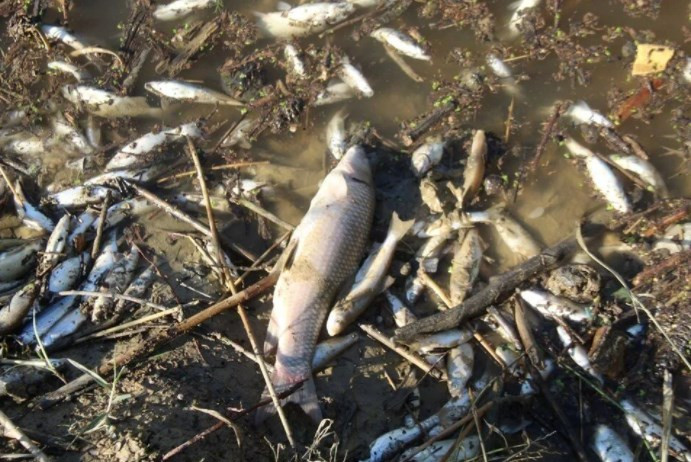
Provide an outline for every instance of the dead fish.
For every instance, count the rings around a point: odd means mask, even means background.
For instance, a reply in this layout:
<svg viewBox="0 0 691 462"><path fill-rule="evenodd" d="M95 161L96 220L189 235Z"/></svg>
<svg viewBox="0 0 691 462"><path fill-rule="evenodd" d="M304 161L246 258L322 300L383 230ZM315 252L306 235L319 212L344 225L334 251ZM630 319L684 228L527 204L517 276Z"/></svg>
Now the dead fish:
<svg viewBox="0 0 691 462"><path fill-rule="evenodd" d="M66 142L71 145L80 153L86 155L90 155L94 153L94 149L84 135L67 121L63 115L58 113L50 120L53 128L53 134L56 139L55 142L60 143Z"/></svg>
<svg viewBox="0 0 691 462"><path fill-rule="evenodd" d="M84 185L80 185L52 194L48 197L49 201L58 207L66 209L79 208L90 205L103 203L102 202L109 193L111 197L116 200L120 197L120 193L114 189L102 186Z"/></svg>
<svg viewBox="0 0 691 462"><path fill-rule="evenodd" d="M477 229L471 228L460 237L455 249L450 269L449 290L449 295L451 300L454 305L460 304L465 298L472 288L475 281L478 277L484 251L484 244Z"/></svg>
<svg viewBox="0 0 691 462"><path fill-rule="evenodd" d="M355 332L348 335L339 337L333 337L325 340L316 345L314 355L312 361L312 371L316 372L320 371L326 367L337 357L347 349L358 341L360 336Z"/></svg>
<svg viewBox="0 0 691 462"><path fill-rule="evenodd" d="M133 166L142 160L141 157L150 152L167 144L185 139L185 137L198 138L202 136L202 131L196 122L193 122L155 132L151 132L143 135L119 149L106 165L105 170L109 171L123 169Z"/></svg>
<svg viewBox="0 0 691 462"><path fill-rule="evenodd" d="M151 265L143 271L132 281L122 295L138 298L143 298L146 292L153 282L156 274L155 266ZM113 311L115 316L119 317L126 312L133 303L121 298L120 300L117 300Z"/></svg>
<svg viewBox="0 0 691 462"><path fill-rule="evenodd" d="M221 143L221 147L229 147L238 146L243 149L250 149L252 146L252 138L254 131L258 128L259 120L252 117L247 117L240 121L226 137L225 137Z"/></svg>
<svg viewBox="0 0 691 462"><path fill-rule="evenodd" d="M66 296L58 299L49 305L36 316L35 321L36 325L34 330L33 319L26 323L18 336L18 340L25 345L36 344L35 333L36 331L39 337L43 339L44 334L64 316L67 314L78 301L79 297L75 296Z"/></svg>
<svg viewBox="0 0 691 462"><path fill-rule="evenodd" d="M400 460L412 462L440 462L443 460L450 462L461 462L475 459L479 453L480 449L480 441L478 436L473 435L465 438L459 443L457 449L453 451L450 457L446 458L445 456L458 441L454 438L435 442L418 453L411 458L409 454L416 449L412 448L402 453Z"/></svg>
<svg viewBox="0 0 691 462"><path fill-rule="evenodd" d="M344 20L355 11L354 5L346 2L329 3L325 2L317 2L291 7L282 3L283 11L267 13L255 12L258 28L264 35L279 38L298 37L321 31L330 25L336 24Z"/></svg>
<svg viewBox="0 0 691 462"><path fill-rule="evenodd" d="M34 280L15 293L8 304L0 310L0 335L6 335L11 333L20 327L30 309L33 305L38 292L38 286Z"/></svg>
<svg viewBox="0 0 691 462"><path fill-rule="evenodd" d="M76 241L83 239L85 234L89 229L93 223L99 216L99 212L90 208L88 208L78 216L74 218L71 227L72 230L68 237L69 243L76 248L79 243Z"/></svg>
<svg viewBox="0 0 691 462"><path fill-rule="evenodd" d="M2 148L4 152L23 157L37 157L46 153L46 144L43 138L29 132L22 131L8 136L2 141Z"/></svg>
<svg viewBox="0 0 691 462"><path fill-rule="evenodd" d="M459 397L466 392L466 386L472 375L474 363L474 351L471 343L463 343L449 350L446 359L446 367L448 378L447 386L452 397Z"/></svg>
<svg viewBox="0 0 691 462"><path fill-rule="evenodd" d="M79 82L92 79L92 76L88 71L81 69L73 64L62 61L52 61L47 64L48 69L64 73L70 74Z"/></svg>
<svg viewBox="0 0 691 462"><path fill-rule="evenodd" d="M611 428L602 424L597 424L593 434L591 446L593 450L598 456L602 462L634 462L634 455L623 438Z"/></svg>
<svg viewBox="0 0 691 462"><path fill-rule="evenodd" d="M154 162L146 166L143 165L139 168L136 167L128 169L106 171L105 173L96 176L84 181L84 186L112 186L114 187L119 185L119 180L128 180L128 182L135 183L145 184L159 177L164 172L169 170L170 166L165 162ZM116 201L120 198L120 193L113 195Z"/></svg>
<svg viewBox="0 0 691 462"><path fill-rule="evenodd" d="M578 124L584 124L610 128L614 128L614 124L606 117L599 112L592 109L585 101L579 101L570 105L564 114Z"/></svg>
<svg viewBox="0 0 691 462"><path fill-rule="evenodd" d="M500 358L507 368L510 373L515 376L519 376L522 375L522 370L520 362L520 357L517 351L513 349L512 345L507 344L503 344L496 347L495 350L496 355Z"/></svg>
<svg viewBox="0 0 691 462"><path fill-rule="evenodd" d="M575 156L584 161L590 177L595 187L610 205L619 212L624 213L629 213L632 209L621 183L607 163L602 160L589 149L571 138L567 138L564 142L568 150Z"/></svg>
<svg viewBox="0 0 691 462"><path fill-rule="evenodd" d="M326 323L327 333L332 336L337 335L362 314L374 297L384 290L388 271L398 242L402 239L413 224L413 220L403 222L395 211L392 216L385 241L376 250L372 252L356 275L355 282L347 295L334 306L328 316Z"/></svg>
<svg viewBox="0 0 691 462"><path fill-rule="evenodd" d="M391 309L395 324L399 327L402 327L411 323L417 321L417 316L397 297L387 290L384 293Z"/></svg>
<svg viewBox="0 0 691 462"><path fill-rule="evenodd" d="M94 87L83 85L64 85L61 89L61 93L65 99L74 104L85 109L89 113L106 118L129 117L160 117L162 113L161 109L149 106L145 97L140 97L122 96Z"/></svg>
<svg viewBox="0 0 691 462"><path fill-rule="evenodd" d="M44 244L44 240L35 240L15 247L7 251L0 253L0 282L10 282L18 280L28 273L34 267L37 252L43 249Z"/></svg>
<svg viewBox="0 0 691 462"><path fill-rule="evenodd" d="M146 82L144 86L146 90L156 95L178 101L200 104L227 105L232 106L244 106L244 103L223 93L195 84L182 81L169 80L163 81L154 81Z"/></svg>
<svg viewBox="0 0 691 462"><path fill-rule="evenodd" d="M128 286L134 276L134 272L138 264L140 254L136 246L132 245L129 253L125 255L114 263L112 267L101 283L99 291L103 292L118 293L122 293ZM111 315L116 302L115 298L105 297L97 297L94 301L91 313L91 320L95 323L104 320Z"/></svg>
<svg viewBox="0 0 691 462"><path fill-rule="evenodd" d="M669 198L669 192L662 176L656 168L649 162L637 156L633 155L627 156L613 155L609 157L613 162L622 168L634 174L647 183L654 193L661 198Z"/></svg>
<svg viewBox="0 0 691 462"><path fill-rule="evenodd" d="M411 161L413 170L418 177L421 177L440 162L443 155L445 144L440 137L431 137L426 140L426 142L415 150L412 154Z"/></svg>
<svg viewBox="0 0 691 462"><path fill-rule="evenodd" d="M570 335L560 324L556 329L561 342L567 350L567 352L576 364L593 377L601 384L603 383L602 375L593 368L586 351L582 346L574 342Z"/></svg>
<svg viewBox="0 0 691 462"><path fill-rule="evenodd" d="M337 103L351 98L355 96L355 91L347 84L339 80L333 80L329 82L324 90L318 94L314 102L314 106L320 106Z"/></svg>
<svg viewBox="0 0 691 462"><path fill-rule="evenodd" d="M15 184L15 188L14 202L16 210L18 216L27 227L38 230L48 232L52 232L55 226L52 220L50 219L30 203L28 201L24 194L20 183L18 180Z"/></svg>
<svg viewBox="0 0 691 462"><path fill-rule="evenodd" d="M305 78L307 75L304 64L297 49L291 44L286 44L284 47L284 56L290 73L299 78Z"/></svg>
<svg viewBox="0 0 691 462"><path fill-rule="evenodd" d="M497 332L506 340L512 344L517 351L523 351L523 346L514 324L505 317L500 310L493 306L489 306L487 310L492 319L496 322L498 327Z"/></svg>
<svg viewBox="0 0 691 462"><path fill-rule="evenodd" d="M664 249L668 250L670 254L677 253L691 248L691 222L687 222L685 223L679 223L671 226L667 229L662 237L657 239L653 246L653 250L657 250Z"/></svg>
<svg viewBox="0 0 691 462"><path fill-rule="evenodd" d="M432 59L419 44L410 36L392 28L380 28L373 31L370 35L377 40L399 53L415 59L428 61Z"/></svg>
<svg viewBox="0 0 691 462"><path fill-rule="evenodd" d="M503 211L503 206L496 206L483 211L466 213L466 217L473 223L489 223L493 225L502 240L513 253L523 259L527 259L540 253L541 247L533 237L515 220Z"/></svg>
<svg viewBox="0 0 691 462"><path fill-rule="evenodd" d="M340 160L347 149L346 133L345 126L345 119L347 116L342 108L334 114L327 125L326 134L327 144L329 151L335 159Z"/></svg>
<svg viewBox="0 0 691 462"><path fill-rule="evenodd" d="M474 135L469 155L463 173L463 182L459 204L461 205L469 203L477 193L484 179L485 165L488 151L485 133L483 130L477 130Z"/></svg>
<svg viewBox="0 0 691 462"><path fill-rule="evenodd" d="M405 297L407 303L411 304L415 304L424 291L426 287L421 277L416 273L412 275L406 280L406 284ZM418 271L422 271L419 268Z"/></svg>
<svg viewBox="0 0 691 462"><path fill-rule="evenodd" d="M348 58L344 56L341 61L341 63L337 70L337 73L341 80L355 90L367 98L374 96L374 92L367 80L361 72L360 70L353 66Z"/></svg>
<svg viewBox="0 0 691 462"><path fill-rule="evenodd" d="M421 179L419 187L420 191L420 195L423 202L433 213L443 213L444 209L444 204L439 195L439 190L436 182L428 176Z"/></svg>
<svg viewBox="0 0 691 462"><path fill-rule="evenodd" d="M349 149L336 167L325 177L306 214L294 232L290 244L295 246L291 259L279 277L274 293L274 304L264 348L265 352L277 350L272 380L278 392L293 384L306 379L301 389L287 399L299 404L313 420L319 421L321 416L311 372L311 363L317 338L330 305L339 288L353 274L362 255L372 222L374 207L374 191L370 167L364 149L358 145ZM258 411L257 418L258 423L276 410L270 406L265 406Z"/></svg>
<svg viewBox="0 0 691 462"><path fill-rule="evenodd" d="M173 21L184 17L196 11L218 5L217 0L175 0L170 3L162 5L158 5L153 12L153 17L160 21Z"/></svg>
<svg viewBox="0 0 691 462"><path fill-rule="evenodd" d="M588 321L593 319L593 314L588 306L580 305L565 298L556 296L548 292L534 289L520 291L521 298L538 311L545 316L549 318L559 317L568 319L575 322L579 322Z"/></svg>
<svg viewBox="0 0 691 462"><path fill-rule="evenodd" d="M643 438L650 443L658 445L661 440L663 432L662 426L655 421L648 413L636 405L630 399L621 399L619 403L625 414L626 420L629 426L635 433ZM669 440L669 448L684 458L687 462L691 460L691 454L682 442L672 434Z"/></svg>
<svg viewBox="0 0 691 462"><path fill-rule="evenodd" d="M47 368L45 360L30 360L19 363L5 370L0 376L0 397L8 396L18 402L24 401L32 396L36 391L36 387L48 378L53 377L53 372ZM53 368L57 370L63 369L68 362L64 359L50 359L50 363Z"/></svg>
<svg viewBox="0 0 691 462"><path fill-rule="evenodd" d="M100 124L93 115L88 115L86 121L85 132L88 140L92 147L96 149L100 149L102 142L102 133Z"/></svg>
<svg viewBox="0 0 691 462"><path fill-rule="evenodd" d="M47 286L49 293L56 294L62 291L71 290L79 280L85 267L90 261L90 254L84 251L82 254L69 258L59 264L51 271Z"/></svg>
<svg viewBox="0 0 691 462"><path fill-rule="evenodd" d="M486 63L494 75L500 79L503 88L508 94L519 97L522 93L517 81L514 77L513 73L506 63L498 56L495 54L491 53L486 56Z"/></svg>
<svg viewBox="0 0 691 462"><path fill-rule="evenodd" d="M37 277L41 277L51 271L55 265L59 262L63 255L67 242L71 219L69 215L65 214L58 222L48 239L45 250L38 263L36 273Z"/></svg>
<svg viewBox="0 0 691 462"><path fill-rule="evenodd" d="M427 354L437 351L450 349L467 342L474 337L472 333L469 329L449 329L443 331L418 337L410 344L411 348L423 354Z"/></svg>
<svg viewBox="0 0 691 462"><path fill-rule="evenodd" d="M69 32L63 27L54 25L42 24L41 29L46 38L52 41L59 41L76 50L79 50L87 47L87 45L75 36Z"/></svg>
<svg viewBox="0 0 691 462"><path fill-rule="evenodd" d="M519 26L523 21L523 17L526 12L525 10L539 6L542 0L520 0L509 5L509 9L514 11L511 18L509 22L509 28L513 36L520 33Z"/></svg>

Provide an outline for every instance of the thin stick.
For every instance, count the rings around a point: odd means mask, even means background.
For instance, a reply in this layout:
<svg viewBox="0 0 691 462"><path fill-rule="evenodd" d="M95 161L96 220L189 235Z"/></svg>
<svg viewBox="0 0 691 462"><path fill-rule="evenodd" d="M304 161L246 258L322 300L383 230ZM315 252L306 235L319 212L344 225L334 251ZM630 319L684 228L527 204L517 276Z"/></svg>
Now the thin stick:
<svg viewBox="0 0 691 462"><path fill-rule="evenodd" d="M384 48L387 54L399 67L406 75L414 81L419 83L425 80L415 72L403 59L403 58L388 46L384 44Z"/></svg>
<svg viewBox="0 0 691 462"><path fill-rule="evenodd" d="M269 164L269 161L249 161L247 162L239 162L220 165L215 165L208 168L212 171L217 171L235 169L252 166L265 164ZM158 184L181 178L190 177L195 175L196 170L190 170L162 178L156 181Z"/></svg>
<svg viewBox="0 0 691 462"><path fill-rule="evenodd" d="M230 201L242 206L259 215L263 217L277 225L282 227L287 230L292 231L296 227L284 221L275 215L256 204L246 199L242 198L233 198L235 199L230 199Z"/></svg>
<svg viewBox="0 0 691 462"><path fill-rule="evenodd" d="M179 307L174 307L145 316L129 322L95 332L79 338L73 344L78 344L94 338L104 337L113 333L119 332L135 326L161 318L166 316L175 314L179 311Z"/></svg>
<svg viewBox="0 0 691 462"><path fill-rule="evenodd" d="M286 239L291 235L291 230L285 233L260 255L252 264L235 282L236 285L240 284L245 278L249 274L261 264L262 264L266 257Z"/></svg>
<svg viewBox="0 0 691 462"><path fill-rule="evenodd" d="M510 132L512 127L514 106L515 100L512 96L511 102L508 109L508 114L507 119L505 125L506 126L505 131L504 141L507 145L508 144L510 136Z"/></svg>
<svg viewBox="0 0 691 462"><path fill-rule="evenodd" d="M476 331L472 333L474 337L478 342L499 366L503 369L510 370L509 366L512 365L507 365L504 361L496 352L492 347L492 345L488 342L486 338Z"/></svg>
<svg viewBox="0 0 691 462"><path fill-rule="evenodd" d="M76 295L81 296L112 298L118 300L123 300L142 305L145 305L160 311L170 310L168 307L150 302L143 299L122 294L107 292L72 290L68 290L59 292L59 295L64 296ZM174 308L179 310L179 307Z"/></svg>
<svg viewBox="0 0 691 462"><path fill-rule="evenodd" d="M367 334L371 337L384 345L401 356L412 364L439 380L447 380L446 372L438 369L428 363L418 354L407 350L398 346L394 342L373 326L366 324L360 324L359 327Z"/></svg>
<svg viewBox="0 0 691 462"><path fill-rule="evenodd" d="M18 195L16 190L13 184L3 166L0 163L0 173L4 179L8 187L18 202L22 202L19 199L21 196Z"/></svg>
<svg viewBox="0 0 691 462"><path fill-rule="evenodd" d="M74 57L80 56L86 54L107 54L111 55L116 58L116 59L120 65L120 67L124 69L125 67L124 63L120 57L120 56L113 52L113 51L98 47L87 47L78 49L71 52L69 56Z"/></svg>
<svg viewBox="0 0 691 462"><path fill-rule="evenodd" d="M97 257L100 250L103 233L105 226L107 211L110 205L110 190L107 190L105 197L103 200L99 217L99 224L96 231L96 235L93 242L92 246L91 255L91 260L94 261Z"/></svg>
<svg viewBox="0 0 691 462"><path fill-rule="evenodd" d="M2 434L6 437L11 438L16 440L33 455L35 459L44 462L49 462L52 460L47 456L27 437L25 433L16 426L5 413L0 410L0 429L2 429Z"/></svg>
<svg viewBox="0 0 691 462"><path fill-rule="evenodd" d="M428 287L440 298L447 308L451 308L454 306L453 303L448 296L440 286L422 269L418 274L424 284Z"/></svg>
<svg viewBox="0 0 691 462"><path fill-rule="evenodd" d="M477 433L484 462L488 461L483 437L482 436L482 430L477 412L475 405L475 399L473 394L472 389L468 388L468 392L471 400L472 400L471 407L471 412L474 422Z"/></svg>
<svg viewBox="0 0 691 462"><path fill-rule="evenodd" d="M208 227L205 226L201 223L190 216L186 213L158 197L154 194L138 185L132 183L128 183L137 191L137 193L158 207L182 221L188 224L198 231L210 238L212 234Z"/></svg>
<svg viewBox="0 0 691 462"><path fill-rule="evenodd" d="M663 403L662 416L663 432L661 440L661 454L660 456L661 462L667 462L669 455L669 444L671 436L673 403L674 398L673 385L673 380L672 375L669 370L665 369L663 379Z"/></svg>
<svg viewBox="0 0 691 462"><path fill-rule="evenodd" d="M541 139L538 145L534 156L529 166L529 170L534 171L541 157L544 152L547 142L561 114L561 104L559 103L555 105L555 106L551 116L544 131Z"/></svg>
<svg viewBox="0 0 691 462"><path fill-rule="evenodd" d="M187 149L189 154L192 158L196 170L199 183L205 205L209 227L211 234L211 240L215 248L217 261L220 266L223 284L229 287L231 283L232 276L226 262L220 243L210 200L201 164L194 145L190 138L186 136L187 144Z"/></svg>

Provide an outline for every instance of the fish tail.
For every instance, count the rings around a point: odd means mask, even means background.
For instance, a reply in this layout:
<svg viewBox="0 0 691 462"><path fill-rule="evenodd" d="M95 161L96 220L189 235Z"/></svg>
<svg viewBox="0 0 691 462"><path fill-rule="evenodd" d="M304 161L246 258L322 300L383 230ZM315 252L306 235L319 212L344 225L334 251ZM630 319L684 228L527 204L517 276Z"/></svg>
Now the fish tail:
<svg viewBox="0 0 691 462"><path fill-rule="evenodd" d="M389 235L394 236L396 241L397 241L404 237L413 225L416 220L412 219L407 221L402 221L396 212L394 210L389 228Z"/></svg>
<svg viewBox="0 0 691 462"><path fill-rule="evenodd" d="M298 404L309 417L316 423L320 422L322 418L322 414L319 405L313 378L311 374L305 381L299 389L286 398L281 400L281 406L285 406L286 403L291 402ZM279 395L289 389L295 383L294 379L287 383L285 379L290 377L289 375L280 373L278 366L273 376L272 381L276 394ZM278 413L272 402L258 409L255 415L255 425L259 425L269 417ZM271 397L265 388L261 400L263 401Z"/></svg>

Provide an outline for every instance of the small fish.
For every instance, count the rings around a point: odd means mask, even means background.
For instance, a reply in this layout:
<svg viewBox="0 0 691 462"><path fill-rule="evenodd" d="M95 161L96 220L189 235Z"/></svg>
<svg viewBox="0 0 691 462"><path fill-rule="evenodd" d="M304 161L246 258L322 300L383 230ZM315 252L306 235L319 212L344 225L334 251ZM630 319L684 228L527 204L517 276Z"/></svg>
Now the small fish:
<svg viewBox="0 0 691 462"><path fill-rule="evenodd" d="M449 350L446 359L446 367L448 378L447 386L452 397L459 397L466 392L466 386L472 375L474 363L474 351L471 343L464 343Z"/></svg>
<svg viewBox="0 0 691 462"><path fill-rule="evenodd" d="M416 303L416 302L422 294L426 287L420 276L416 273L409 277L406 281L406 285L405 298L407 303L412 305Z"/></svg>
<svg viewBox="0 0 691 462"><path fill-rule="evenodd" d="M337 357L347 349L358 341L360 337L358 333L355 332L348 335L339 337L332 337L321 342L316 345L314 355L312 361L312 372L318 372L325 368Z"/></svg>
<svg viewBox="0 0 691 462"><path fill-rule="evenodd" d="M525 10L539 6L542 0L520 0L509 5L510 9L515 10L509 22L509 28L512 35L517 35L520 31L519 26L523 21L523 17L525 13Z"/></svg>
<svg viewBox="0 0 691 462"><path fill-rule="evenodd" d="M79 208L90 205L102 203L106 196L110 193L111 197L116 200L120 197L120 193L114 189L102 186L80 185L50 195L48 200L58 207L66 209Z"/></svg>
<svg viewBox="0 0 691 462"><path fill-rule="evenodd" d="M329 82L324 90L318 94L314 102L314 106L320 106L337 103L354 97L356 93L349 85L339 80L333 80Z"/></svg>
<svg viewBox="0 0 691 462"><path fill-rule="evenodd" d="M586 147L577 142L571 138L567 138L564 142L568 150L575 156L584 161L590 177L595 187L610 205L616 210L621 213L629 213L632 208L621 183L607 163L602 160Z"/></svg>
<svg viewBox="0 0 691 462"><path fill-rule="evenodd" d="M611 428L602 424L598 424L595 428L592 439L591 447L598 456L602 462L634 462L634 455L623 438Z"/></svg>
<svg viewBox="0 0 691 462"><path fill-rule="evenodd" d="M82 254L69 258L59 264L51 271L47 286L49 293L56 294L62 291L71 290L79 280L84 269L90 261L90 254L84 251Z"/></svg>
<svg viewBox="0 0 691 462"><path fill-rule="evenodd" d="M427 238L423 244L416 253L415 258L418 262L423 270L428 273L436 273L438 266L439 260L443 255L447 246L447 243L454 233L454 229L448 228L440 230L439 234L435 234Z"/></svg>
<svg viewBox="0 0 691 462"><path fill-rule="evenodd" d="M601 374L595 370L592 366L587 353L583 347L575 343L567 331L560 325L557 328L557 332L561 342L567 350L567 352L574 362L594 378L601 384L604 382Z"/></svg>
<svg viewBox="0 0 691 462"><path fill-rule="evenodd" d="M509 344L503 344L496 347L495 350L496 355L500 358L507 368L510 373L515 376L520 376L522 373L519 354Z"/></svg>
<svg viewBox="0 0 691 462"><path fill-rule="evenodd" d="M614 128L614 124L606 117L599 112L594 110L584 101L578 101L570 106L564 114L572 119L575 123L580 124L594 125L595 126L610 128Z"/></svg>
<svg viewBox="0 0 691 462"><path fill-rule="evenodd" d="M412 457L408 453L412 454L413 448L402 453L400 460L412 462L440 462L443 460L450 462L459 462L473 460L478 456L481 447L479 437L474 435L465 438L458 444L456 450L452 451L451 457L445 459L445 455L456 445L457 441L455 438L446 440L436 441Z"/></svg>
<svg viewBox="0 0 691 462"><path fill-rule="evenodd" d="M198 10L208 8L219 4L217 0L175 0L170 3L162 5L158 5L153 12L153 17L160 21L173 21L184 17Z"/></svg>
<svg viewBox="0 0 691 462"><path fill-rule="evenodd" d="M75 36L69 32L64 27L44 24L45 25L41 25L41 30L48 40L59 41L76 50L80 50L88 46Z"/></svg>
<svg viewBox="0 0 691 462"><path fill-rule="evenodd" d="M61 89L62 96L70 102L85 109L89 113L106 118L129 117L160 117L162 113L161 109L149 106L145 97L140 97L120 96L98 88L84 85L64 85Z"/></svg>
<svg viewBox="0 0 691 462"><path fill-rule="evenodd" d="M538 311L545 316L549 318L559 317L568 319L575 322L579 322L588 321L593 319L593 314L588 306L580 305L565 298L556 296L548 292L534 289L520 291L521 298Z"/></svg>
<svg viewBox="0 0 691 462"><path fill-rule="evenodd" d="M101 283L99 291L103 292L118 293L122 293L128 286L134 276L134 272L138 264L140 254L136 246L132 245L130 252L114 263L112 267ZM111 315L116 302L115 298L105 297L97 297L94 301L91 316L92 322L96 323L104 320Z"/></svg>
<svg viewBox="0 0 691 462"><path fill-rule="evenodd" d="M15 184L15 191L14 202L17 214L24 224L25 225L33 229L48 232L52 232L55 226L52 220L50 219L31 204L28 201L24 194L20 183L18 180Z"/></svg>
<svg viewBox="0 0 691 462"><path fill-rule="evenodd" d="M159 96L178 101L189 102L199 104L228 105L231 106L244 106L244 103L225 94L199 85L182 81L169 80L163 81L152 81L145 83L144 87L148 91Z"/></svg>
<svg viewBox="0 0 691 462"><path fill-rule="evenodd" d="M307 74L304 64L297 49L291 44L286 44L284 47L284 55L289 72L293 75L299 78L305 78Z"/></svg>
<svg viewBox="0 0 691 462"><path fill-rule="evenodd" d="M334 114L327 125L326 134L327 144L329 151L335 159L340 160L347 149L347 145L345 125L345 119L348 115L345 115L343 108Z"/></svg>
<svg viewBox="0 0 691 462"><path fill-rule="evenodd" d="M395 324L399 327L402 327L411 323L417 321L417 316L397 297L387 290L384 293L388 303L391 309Z"/></svg>
<svg viewBox="0 0 691 462"><path fill-rule="evenodd" d="M325 2L317 2L301 5L281 11L268 13L255 12L258 28L264 35L278 38L299 37L322 31L327 27L338 23L344 20L355 11L355 7L350 3L344 2L329 3Z"/></svg>
<svg viewBox="0 0 691 462"><path fill-rule="evenodd" d="M399 53L415 59L428 61L432 59L419 44L410 36L392 28L380 28L373 31L370 35L377 40Z"/></svg>
<svg viewBox="0 0 691 462"><path fill-rule="evenodd" d="M68 242L76 248L78 243L77 240L83 240L85 234L99 215L99 212L93 209L88 208L78 216L74 218L71 227L72 231L68 237Z"/></svg>
<svg viewBox="0 0 691 462"><path fill-rule="evenodd" d="M515 326L513 322L509 321L502 312L495 307L491 306L487 308L488 313L498 326L498 333L506 340L511 343L514 348L518 351L523 351L523 346Z"/></svg>
<svg viewBox="0 0 691 462"><path fill-rule="evenodd" d="M231 132L225 137L221 143L221 147L229 147L238 146L243 149L250 149L252 146L252 138L253 134L258 127L260 120L252 117L247 117L239 122Z"/></svg>
<svg viewBox="0 0 691 462"><path fill-rule="evenodd" d="M44 249L44 240L35 240L15 247L7 251L0 253L0 282L10 282L18 280L28 273L34 267L37 252Z"/></svg>
<svg viewBox="0 0 691 462"><path fill-rule="evenodd" d="M92 76L88 71L81 69L73 64L62 61L52 61L47 64L48 69L64 73L70 74L79 82L92 79Z"/></svg>
<svg viewBox="0 0 691 462"><path fill-rule="evenodd" d="M153 282L156 274L154 266L151 265L139 274L129 285L123 294L130 297L143 298L146 292ZM123 299L117 300L113 311L115 316L118 317L122 316L129 308L133 303Z"/></svg>
<svg viewBox="0 0 691 462"><path fill-rule="evenodd" d="M656 168L649 162L635 155L623 156L617 155L613 155L609 157L613 162L622 168L636 175L651 187L655 194L661 198L669 198L669 192L662 176Z"/></svg>
<svg viewBox="0 0 691 462"><path fill-rule="evenodd" d="M432 137L427 139L425 143L419 147L412 153L411 162L413 170L418 177L421 177L440 162L443 155L445 144L439 137Z"/></svg>
<svg viewBox="0 0 691 462"><path fill-rule="evenodd" d="M671 226L667 229L662 237L656 240L653 246L653 250L657 250L664 249L668 250L670 254L677 253L686 250L691 249L691 222L684 223L679 223Z"/></svg>
<svg viewBox="0 0 691 462"><path fill-rule="evenodd" d="M537 241L515 220L502 210L502 206L491 208L481 212L470 212L465 215L472 223L490 223L494 226L504 243L521 259L527 259L540 253L541 248Z"/></svg>
<svg viewBox="0 0 691 462"><path fill-rule="evenodd" d="M503 60L494 54L491 53L486 56L486 62L490 69L498 78L503 79L507 81L511 81L515 82L513 77L513 73Z"/></svg>
<svg viewBox="0 0 691 462"><path fill-rule="evenodd" d="M482 130L477 130L474 135L469 155L463 173L463 183L459 200L459 205L467 204L473 199L482 184L484 177L486 160L488 151L485 132Z"/></svg>
<svg viewBox="0 0 691 462"><path fill-rule="evenodd" d="M619 403L625 414L626 420L629 426L635 433L643 438L651 444L659 444L661 440L663 432L662 426L655 421L648 413L636 405L630 399L621 399ZM672 434L669 440L669 449L684 457L687 462L691 460L691 454L682 442Z"/></svg>
<svg viewBox="0 0 691 462"><path fill-rule="evenodd" d="M478 276L484 252L484 245L480 236L479 231L475 228L471 228L464 234L455 247L453 258L451 263L449 285L449 295L451 300L454 305L460 304L471 290L474 283Z"/></svg>
<svg viewBox="0 0 691 462"><path fill-rule="evenodd" d="M65 214L58 222L48 239L45 250L38 263L36 273L37 277L41 277L50 272L53 268L60 260L66 247L68 235L70 227L70 216Z"/></svg>
<svg viewBox="0 0 691 462"><path fill-rule="evenodd" d="M444 202L440 196L439 188L436 181L431 178L426 176L421 179L419 187L420 191L420 195L423 202L429 209L433 213L444 213Z"/></svg>
<svg viewBox="0 0 691 462"><path fill-rule="evenodd" d="M34 280L16 292L13 296L8 304L0 310L0 335L6 335L11 333L20 327L30 309L33 305L38 293L38 286Z"/></svg>
<svg viewBox="0 0 691 462"><path fill-rule="evenodd" d="M437 351L450 349L467 342L474 337L472 333L469 329L449 329L443 331L418 337L410 344L411 348L423 354L427 354Z"/></svg>
<svg viewBox="0 0 691 462"><path fill-rule="evenodd" d="M68 122L63 115L58 113L50 120L53 128L53 133L58 143L66 142L73 146L79 153L86 155L90 155L94 153L94 149L85 136L77 129Z"/></svg>
<svg viewBox="0 0 691 462"><path fill-rule="evenodd" d="M367 259L356 275L354 284L348 294L333 307L327 318L326 327L328 334L332 336L337 335L362 314L374 297L383 291L388 272L397 244L405 235L413 224L413 220L403 222L395 211L392 216L386 238L382 244Z"/></svg>
<svg viewBox="0 0 691 462"><path fill-rule="evenodd" d="M139 163L144 155L167 144L185 139L185 137L196 138L201 137L203 133L198 124L193 122L155 132L151 132L143 135L119 149L106 165L105 170L107 171L118 170L128 168Z"/></svg>
<svg viewBox="0 0 691 462"><path fill-rule="evenodd" d="M37 157L46 153L46 144L44 139L29 132L22 131L11 136L4 140L2 147L4 152L17 155L23 157Z"/></svg>
<svg viewBox="0 0 691 462"><path fill-rule="evenodd" d="M24 326L21 332L18 336L18 340L25 345L31 345L36 343L35 334L35 330L39 337L43 339L44 334L63 317L69 312L78 301L80 297L74 296L65 296L58 299L49 305L36 316L36 327L34 330L33 319L30 319Z"/></svg>
<svg viewBox="0 0 691 462"><path fill-rule="evenodd" d="M374 92L364 75L356 67L352 65L347 57L343 57L343 58L337 72L342 81L364 96L369 98L374 96Z"/></svg>
<svg viewBox="0 0 691 462"><path fill-rule="evenodd" d="M85 133L88 140L92 147L96 149L100 149L102 142L102 134L101 125L94 115L88 115L86 121Z"/></svg>
<svg viewBox="0 0 691 462"><path fill-rule="evenodd" d="M309 209L292 235L290 245L295 246L289 265L281 272L274 291L273 308L264 348L265 353L276 349L276 359L272 380L278 392L299 381L306 380L301 389L287 399L298 403L314 421L320 421L321 415L311 372L311 361L318 336L331 304L338 291L349 277L354 273L363 254L366 241L369 235L374 211L374 190L371 171L365 151L361 146L353 146L346 153L335 168L326 176L311 203ZM276 409L271 405L259 409L256 418L259 423Z"/></svg>
<svg viewBox="0 0 691 462"><path fill-rule="evenodd" d="M104 225L104 229L109 229L126 219L142 214L154 208L152 204L146 200L141 198L132 198L116 203L109 207L106 213L106 221ZM97 229L100 225L100 218L96 218L91 225L92 229Z"/></svg>

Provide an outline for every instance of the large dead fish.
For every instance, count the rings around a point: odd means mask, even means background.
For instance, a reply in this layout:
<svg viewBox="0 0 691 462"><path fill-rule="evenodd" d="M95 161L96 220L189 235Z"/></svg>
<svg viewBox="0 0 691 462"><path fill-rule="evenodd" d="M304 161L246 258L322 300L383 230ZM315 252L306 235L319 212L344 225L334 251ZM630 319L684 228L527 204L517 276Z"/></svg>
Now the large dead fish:
<svg viewBox="0 0 691 462"><path fill-rule="evenodd" d="M320 421L321 415L311 371L311 363L317 339L328 310L338 291L354 273L361 258L369 235L374 209L374 191L370 167L363 148L359 146L352 146L334 169L327 175L291 239L294 250L278 280L274 293L274 305L264 348L265 353L276 349L276 360L272 381L278 393L301 381L306 380L302 388L286 399L300 405L313 420ZM274 412L273 406L269 405L259 409L256 418L257 424Z"/></svg>

